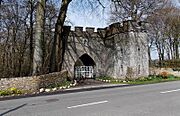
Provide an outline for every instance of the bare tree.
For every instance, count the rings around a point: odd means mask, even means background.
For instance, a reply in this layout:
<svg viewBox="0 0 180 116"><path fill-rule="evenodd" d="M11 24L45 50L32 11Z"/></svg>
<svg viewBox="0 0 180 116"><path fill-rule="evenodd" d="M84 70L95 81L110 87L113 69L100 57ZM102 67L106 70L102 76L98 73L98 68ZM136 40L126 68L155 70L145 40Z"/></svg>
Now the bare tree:
<svg viewBox="0 0 180 116"><path fill-rule="evenodd" d="M61 71L63 62L64 62L64 56L65 52L66 40L64 36L64 30L63 28L66 17L67 12L69 4L73 1L71 0L62 0L61 2L59 15L58 16L57 21L55 27L54 39L53 42L51 54L50 61L49 71L52 72L57 71ZM86 1L82 0L84 1L82 2L88 3L89 3L92 8L94 8L93 5L98 4L103 7L104 7L101 2L100 0L88 0ZM77 2L81 2L83 1L81 0Z"/></svg>
<svg viewBox="0 0 180 116"><path fill-rule="evenodd" d="M179 43L180 31L179 33L180 27L180 23L179 9L176 8L172 6L169 6L167 7L156 11L156 14L152 15L153 16L148 17L148 21L150 25L149 30L149 37L152 38L152 44L153 42L152 48L153 46L156 48L159 58L159 60L160 62L166 59L179 59Z"/></svg>
<svg viewBox="0 0 180 116"><path fill-rule="evenodd" d="M55 27L54 40L53 42L51 55L50 62L50 72L56 71L56 70L60 71L62 67L63 57L64 52L65 48L65 41L63 37L63 27L65 20L68 7L69 3L73 0L62 0L60 10L57 21ZM58 65L55 64L57 63Z"/></svg>
<svg viewBox="0 0 180 116"><path fill-rule="evenodd" d="M179 16L180 9L175 8L171 8L170 14L167 18L166 24L167 26L165 27L169 27L169 35L170 33L169 39L172 40L173 40L173 44L172 46L174 53L173 51L174 57L174 59L178 59L180 58L179 53L180 55L179 50L180 41L179 43L180 39L180 14ZM167 32L168 34L168 29Z"/></svg>
<svg viewBox="0 0 180 116"><path fill-rule="evenodd" d="M148 16L154 13L155 10L158 9L162 8L166 2L166 0L112 0L111 9L111 19L110 17L111 22L114 22L126 20L133 20L138 21L143 20Z"/></svg>
<svg viewBox="0 0 180 116"><path fill-rule="evenodd" d="M44 22L45 6L45 0L38 0L37 4L36 19L35 37L35 47L34 51L33 64L33 74L36 74L41 72L43 65L42 67L44 60L44 53L43 55L44 51Z"/></svg>
<svg viewBox="0 0 180 116"><path fill-rule="evenodd" d="M44 73L48 73L47 70L48 68L51 72L54 71L60 71L62 67L64 53L65 51L66 41L64 37L64 31L63 27L66 20L68 7L72 0L61 0L59 6L55 2L57 1L52 0L48 0L46 7L45 4L46 0L5 0L1 1L0 14L1 25L0 36L1 36L0 41L0 70L2 73L1 77L20 76L25 76L33 74ZM73 0L73 4L79 3L78 7L79 5L86 6L86 3L90 4L85 8L89 7L89 9L96 9L98 5L103 6L100 0ZM77 10L79 8L74 8L73 10ZM58 7L60 6L60 10ZM46 28L43 27L46 26Z"/></svg>
<svg viewBox="0 0 180 116"><path fill-rule="evenodd" d="M30 36L29 40L30 38L29 49L30 53L29 54L30 59L29 62L29 73L32 74L32 70L33 58L33 27L34 23L33 19L34 15L33 15L35 7L34 9L34 2L35 4L34 0L29 0L28 3L29 1L30 9Z"/></svg>
<svg viewBox="0 0 180 116"><path fill-rule="evenodd" d="M24 2L8 0L3 0L2 4L1 5L1 26L2 26L1 30L2 34L1 35L1 39L0 43L1 45L1 49L3 49L2 53L1 51L2 57L1 56L2 61L0 63L2 71L2 77L11 76L19 76L23 75L26 69L26 68L23 67L28 67L25 62L25 57L27 44L28 38L28 25L26 20L28 19L28 13L26 9L25 4Z"/></svg>

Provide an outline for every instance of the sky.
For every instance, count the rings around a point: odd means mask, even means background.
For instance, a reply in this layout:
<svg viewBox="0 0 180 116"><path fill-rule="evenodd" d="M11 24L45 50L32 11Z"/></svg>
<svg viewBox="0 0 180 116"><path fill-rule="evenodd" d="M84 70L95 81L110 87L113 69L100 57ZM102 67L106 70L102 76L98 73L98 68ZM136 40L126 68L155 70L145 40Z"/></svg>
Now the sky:
<svg viewBox="0 0 180 116"><path fill-rule="evenodd" d="M74 10L73 7L74 7L72 2L70 5L70 8L68 9L67 20L70 20L72 27L77 26L88 27L92 27L99 28L106 27L108 24L108 20L109 8L106 6L111 6L107 4L109 4L109 2L104 2L103 5L107 7L103 9L101 6L97 6L99 7L95 10L88 9L88 10L81 8L83 10Z"/></svg>
<svg viewBox="0 0 180 116"><path fill-rule="evenodd" d="M95 27L96 29L99 28L103 28L108 26L109 25L109 21L108 17L110 14L109 7L106 7L103 11L102 8L99 8L97 13L97 11L88 11L90 10L86 11L85 9L83 10L74 10L72 5L71 4L74 4L72 3L70 4L70 8L68 10L67 19L70 20L71 23L67 25L71 25L73 27L70 29L74 29L75 26L79 26L83 27L84 30L86 26L87 27ZM180 8L180 0L171 0L172 4L177 7ZM156 51L152 51L151 54L152 59L157 59L158 57L158 55ZM111 4L108 2L106 2L105 1L104 6L111 6L107 4ZM107 1L109 0L105 0Z"/></svg>
<svg viewBox="0 0 180 116"><path fill-rule="evenodd" d="M180 8L180 0L172 0L172 2L175 6Z"/></svg>
<svg viewBox="0 0 180 116"><path fill-rule="evenodd" d="M70 26L71 25L73 27L75 26L90 27L102 28L108 26L109 22L108 17L110 13L109 8L110 7L106 7L103 12L102 8L99 8L98 14L97 11L93 12L86 11L86 9L82 10L83 11L77 10L75 10L72 8L73 6L71 2L70 7L68 11L68 17L67 17L71 22ZM180 0L171 0L171 1L173 4L175 6L180 8ZM103 2L104 6L109 6L111 5L107 5L111 3L107 2ZM103 1L107 1L109 0L105 0Z"/></svg>

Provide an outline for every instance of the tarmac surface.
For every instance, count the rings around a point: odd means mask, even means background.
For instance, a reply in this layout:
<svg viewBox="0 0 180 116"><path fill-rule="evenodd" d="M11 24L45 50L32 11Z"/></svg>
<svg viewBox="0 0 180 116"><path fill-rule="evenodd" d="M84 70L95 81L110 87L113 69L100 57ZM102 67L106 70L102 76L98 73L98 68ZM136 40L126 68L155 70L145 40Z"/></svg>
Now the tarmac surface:
<svg viewBox="0 0 180 116"><path fill-rule="evenodd" d="M180 109L179 111L180 105L180 81L175 81L173 82L168 82L152 84L134 86L122 85L100 84L84 86L84 90L81 85L81 87L71 88L65 91L67 94L60 92L58 94L44 95L34 97L30 97L18 99L15 99L0 101L0 116L180 116ZM92 90L93 86L96 86L96 89ZM106 88L107 89L101 89Z"/></svg>

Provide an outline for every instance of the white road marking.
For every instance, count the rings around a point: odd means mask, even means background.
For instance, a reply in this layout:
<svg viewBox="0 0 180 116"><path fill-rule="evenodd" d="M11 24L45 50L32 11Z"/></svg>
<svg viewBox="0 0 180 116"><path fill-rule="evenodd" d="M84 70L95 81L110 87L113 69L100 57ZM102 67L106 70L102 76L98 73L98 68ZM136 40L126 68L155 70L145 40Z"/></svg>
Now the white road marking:
<svg viewBox="0 0 180 116"><path fill-rule="evenodd" d="M95 102L89 103L78 105L67 107L67 108L71 109L69 108L74 108L87 106L100 104L109 102L107 101L98 101L100 102Z"/></svg>
<svg viewBox="0 0 180 116"><path fill-rule="evenodd" d="M163 94L168 93L180 91L180 89L174 89L176 90L172 90L160 92L161 93Z"/></svg>

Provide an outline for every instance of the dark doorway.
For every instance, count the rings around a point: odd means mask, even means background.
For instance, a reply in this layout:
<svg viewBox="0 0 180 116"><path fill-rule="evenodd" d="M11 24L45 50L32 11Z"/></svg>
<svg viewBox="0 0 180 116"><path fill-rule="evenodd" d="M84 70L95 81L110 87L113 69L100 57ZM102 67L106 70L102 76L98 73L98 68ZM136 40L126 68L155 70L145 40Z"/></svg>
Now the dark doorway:
<svg viewBox="0 0 180 116"><path fill-rule="evenodd" d="M83 65L88 66L95 66L95 63L93 59L87 54L83 54L79 59L82 61Z"/></svg>
<svg viewBox="0 0 180 116"><path fill-rule="evenodd" d="M75 63L74 68L74 76L76 80L83 80L89 78L93 78L94 80L95 76L95 65L96 65L93 59L87 54L83 54Z"/></svg>

